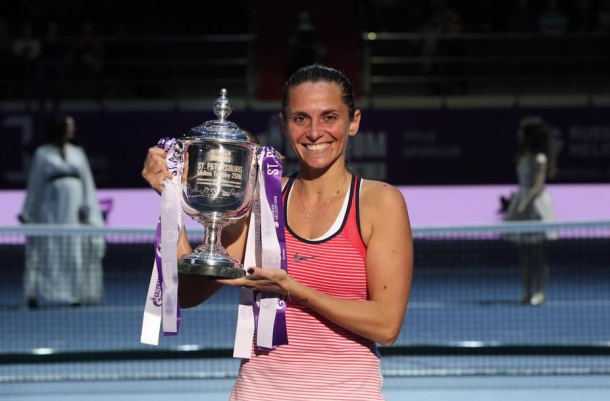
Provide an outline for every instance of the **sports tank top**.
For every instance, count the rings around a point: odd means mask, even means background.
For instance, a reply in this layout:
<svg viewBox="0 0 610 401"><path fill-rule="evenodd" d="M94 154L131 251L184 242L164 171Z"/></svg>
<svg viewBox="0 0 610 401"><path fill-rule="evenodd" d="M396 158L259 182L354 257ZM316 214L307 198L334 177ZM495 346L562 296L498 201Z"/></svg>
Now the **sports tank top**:
<svg viewBox="0 0 610 401"><path fill-rule="evenodd" d="M301 401L320 400L378 401L385 399L381 393L382 380L379 357L375 343L335 324L299 302L288 301L286 317L289 344L270 351L260 351L254 346L249 360L243 360L230 400L234 401L289 400ZM361 179L353 175L350 187L347 206L337 218L340 223L339 228L324 238L313 240L302 238L291 230L287 214L288 204L296 175L288 180L283 191L286 243L289 274L296 280L312 288L338 298L367 301L366 258L366 248L361 238L359 226L359 198Z"/></svg>

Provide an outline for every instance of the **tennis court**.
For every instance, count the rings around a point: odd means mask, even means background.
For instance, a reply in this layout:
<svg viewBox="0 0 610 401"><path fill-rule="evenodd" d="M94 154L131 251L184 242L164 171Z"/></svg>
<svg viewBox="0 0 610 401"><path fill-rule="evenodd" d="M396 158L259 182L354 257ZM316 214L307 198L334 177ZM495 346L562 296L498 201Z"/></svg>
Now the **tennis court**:
<svg viewBox="0 0 610 401"><path fill-rule="evenodd" d="M415 228L415 269L412 293L403 329L394 347L381 349L384 392L388 400L509 400L610 400L610 222L585 223L511 224L500 226ZM0 230L0 265L4 274L0 287L0 317L4 325L0 350L0 398L19 400L123 400L157 400L171 395L183 400L226 400L240 363L230 357L235 331L238 291L228 288L198 308L183 310L180 336L162 338L158 347L139 344L139 332L152 261L154 230L105 230L101 232L59 229L43 235L105 235L108 247L104 263L104 300L100 305L77 307L42 303L38 309L28 310L23 307L22 281L25 236L33 233L14 228ZM528 235L553 230L559 236L546 244L551 268L545 304L535 307L517 303L521 290L517 243L506 239L508 235ZM194 232L190 237L195 242L201 239Z"/></svg>

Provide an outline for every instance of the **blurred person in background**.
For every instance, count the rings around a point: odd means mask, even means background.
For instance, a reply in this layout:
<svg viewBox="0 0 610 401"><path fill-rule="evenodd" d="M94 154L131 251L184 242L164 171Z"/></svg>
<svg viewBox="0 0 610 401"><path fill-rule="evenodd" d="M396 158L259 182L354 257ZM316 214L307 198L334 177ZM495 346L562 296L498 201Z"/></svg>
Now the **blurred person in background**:
<svg viewBox="0 0 610 401"><path fill-rule="evenodd" d="M103 226L103 218L96 196L96 188L86 154L82 148L73 144L76 130L74 118L68 116L56 116L49 123L47 143L37 148L29 174L27 185L27 193L20 220L23 224L65 224L72 225L83 224L97 226ZM48 301L69 303L74 306L100 303L102 296L102 266L101 261L105 252L105 244L102 237L74 235L70 236L28 237L26 245L26 261L24 279L24 290L28 308L37 308L40 297Z"/></svg>
<svg viewBox="0 0 610 401"><path fill-rule="evenodd" d="M335 69L314 65L299 69L289 79L284 90L280 119L285 133L299 159L299 172L283 178L288 271L246 266L249 275L243 278L213 281L181 278L179 288L180 304L185 307L196 307L221 288L220 284L276 292L287 297L286 319L289 343L268 351L253 348L250 359L244 359L230 399L234 401L257 400L325 399L383 400L379 355L375 343L391 346L401 330L410 290L413 261L411 233L404 197L396 188L381 182L361 179L346 170L346 148L351 137L357 135L361 114L354 106L352 85L344 75ZM161 194L164 178L170 178L163 149L151 148L141 175ZM228 227L222 235L223 243L234 257L243 260L248 223L243 218L242 222ZM179 243L179 255L192 252L184 231Z"/></svg>
<svg viewBox="0 0 610 401"><path fill-rule="evenodd" d="M518 133L518 147L516 171L519 185L518 190L511 200L506 215L506 221L554 221L554 214L551 197L545 188L545 184L548 178L553 178L556 174L556 152L554 148L551 133L545 123L539 117L528 117L521 121ZM547 280L549 268L545 250L545 241L556 237L556 233L551 232L520 234L508 237L518 243L520 247L520 263L522 271L522 281L524 293L519 302L534 305L541 305L545 300L545 285Z"/></svg>

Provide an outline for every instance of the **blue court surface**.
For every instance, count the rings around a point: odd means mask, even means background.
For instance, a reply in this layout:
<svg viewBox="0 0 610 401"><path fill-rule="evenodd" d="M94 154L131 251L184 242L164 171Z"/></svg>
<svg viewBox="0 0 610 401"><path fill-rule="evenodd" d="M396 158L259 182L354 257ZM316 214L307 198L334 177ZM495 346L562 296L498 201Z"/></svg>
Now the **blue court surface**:
<svg viewBox="0 0 610 401"><path fill-rule="evenodd" d="M385 390L384 394L388 401L419 400L428 401L443 401L447 400L462 401L517 401L522 400L551 401L607 401L610 397L610 389L607 376L590 376L578 378L543 377L497 377L491 378L471 377L449 378L401 378L399 383L391 383L392 386L399 385L405 388ZM4 384L0 385L0 399L20 401L74 401L78 400L97 401L158 401L170 399L184 401L227 401L232 380L195 381L189 380L180 380L167 383L161 379L155 381L122 381L100 382Z"/></svg>
<svg viewBox="0 0 610 401"><path fill-rule="evenodd" d="M412 293L403 329L394 347L380 350L385 394L388 400L467 400L610 401L610 250L607 239L586 238L554 242L549 250L551 267L544 304L536 307L517 303L522 291L515 247L501 241L464 241L460 240L416 241L416 257ZM5 270L0 286L0 320L3 324L0 345L0 399L20 401L90 400L94 401L227 400L240 362L229 357L233 344L237 311L238 290L227 288L199 307L183 311L179 336L161 338L158 348L139 344L140 328L152 257L149 244L110 245L104 263L104 301L99 305L75 308L42 302L39 308L30 311L24 308L21 282L23 250L17 247L0 252L0 266L15 266Z"/></svg>

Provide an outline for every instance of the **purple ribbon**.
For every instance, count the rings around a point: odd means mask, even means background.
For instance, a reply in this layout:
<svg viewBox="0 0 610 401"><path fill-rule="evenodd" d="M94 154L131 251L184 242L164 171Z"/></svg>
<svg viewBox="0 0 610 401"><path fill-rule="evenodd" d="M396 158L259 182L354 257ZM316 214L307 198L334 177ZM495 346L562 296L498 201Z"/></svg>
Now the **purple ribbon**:
<svg viewBox="0 0 610 401"><path fill-rule="evenodd" d="M265 192L268 204L271 208L278 241L280 247L281 263L281 268L287 272L288 270L286 254L286 245L284 225L284 212L282 204L282 166L274 147L263 147L263 175L265 182ZM273 336L273 345L276 346L288 344L288 340L286 324L286 299L282 296L278 301Z"/></svg>

